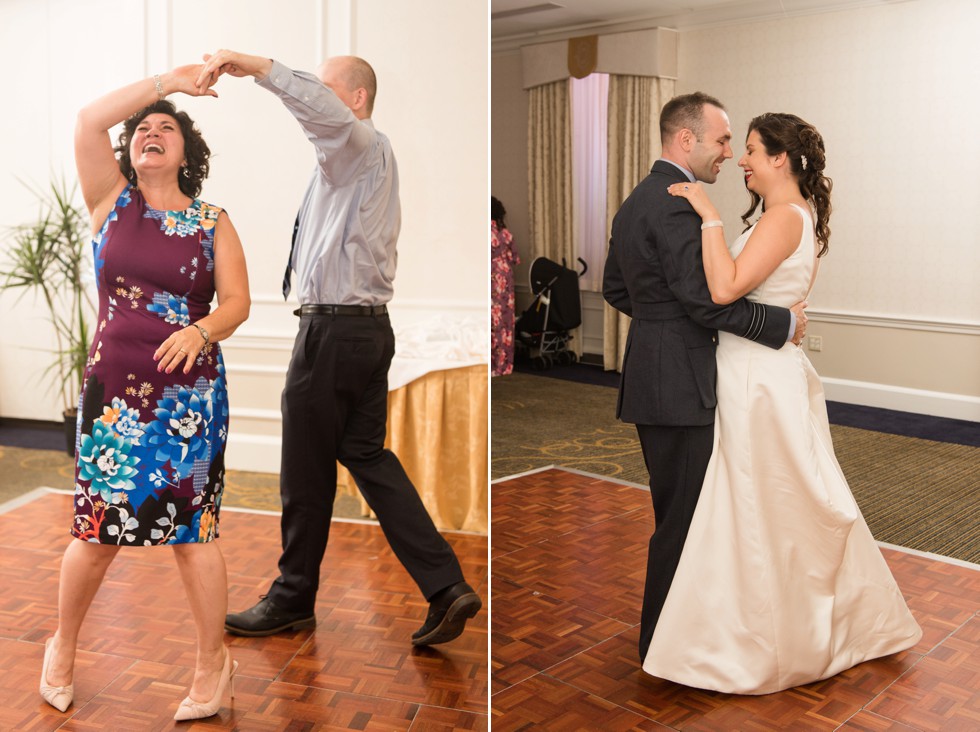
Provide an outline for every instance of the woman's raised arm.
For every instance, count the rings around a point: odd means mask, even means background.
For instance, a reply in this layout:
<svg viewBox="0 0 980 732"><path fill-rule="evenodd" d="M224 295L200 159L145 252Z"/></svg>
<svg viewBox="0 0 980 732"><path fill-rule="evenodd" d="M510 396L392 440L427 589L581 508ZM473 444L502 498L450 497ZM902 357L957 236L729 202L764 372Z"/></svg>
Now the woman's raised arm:
<svg viewBox="0 0 980 732"><path fill-rule="evenodd" d="M194 96L217 96L216 92L209 87L201 91L197 84L202 65L189 65L175 68L171 71L141 80L110 92L89 103L79 111L76 122L74 145L76 164L81 190L94 227L99 227L104 216L97 215L104 208L106 213L126 183L116 160L109 134L109 130L135 113L174 92L181 92Z"/></svg>

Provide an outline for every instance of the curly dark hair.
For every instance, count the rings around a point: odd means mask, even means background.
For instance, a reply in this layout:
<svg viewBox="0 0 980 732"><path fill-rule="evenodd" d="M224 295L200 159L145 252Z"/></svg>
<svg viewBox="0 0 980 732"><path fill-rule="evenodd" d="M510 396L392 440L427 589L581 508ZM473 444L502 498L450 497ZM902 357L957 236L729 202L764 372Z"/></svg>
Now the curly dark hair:
<svg viewBox="0 0 980 732"><path fill-rule="evenodd" d="M776 155L786 152L792 173L796 176L802 197L812 203L816 211L816 238L820 245L818 256L823 256L829 249L830 228L828 224L832 209L831 199L832 180L823 174L826 163L825 145L822 137L815 127L795 115L784 113L766 113L754 118L750 123L747 134L757 131L768 155ZM749 219L759 207L762 197L750 190L751 205L742 216L743 223L749 226Z"/></svg>
<svg viewBox="0 0 980 732"><path fill-rule="evenodd" d="M506 228L505 217L506 211L501 201L495 197L491 196L491 219L496 222L499 228Z"/></svg>
<svg viewBox="0 0 980 732"><path fill-rule="evenodd" d="M150 114L159 113L168 115L174 118L178 124L184 139L186 166L177 177L181 192L194 199L200 194L202 185L209 172L210 149L192 120L187 113L177 110L174 104L167 100L159 100L134 114L126 120L114 151L117 155L121 171L132 184L137 185L137 175L132 166L129 148L132 137L138 125Z"/></svg>

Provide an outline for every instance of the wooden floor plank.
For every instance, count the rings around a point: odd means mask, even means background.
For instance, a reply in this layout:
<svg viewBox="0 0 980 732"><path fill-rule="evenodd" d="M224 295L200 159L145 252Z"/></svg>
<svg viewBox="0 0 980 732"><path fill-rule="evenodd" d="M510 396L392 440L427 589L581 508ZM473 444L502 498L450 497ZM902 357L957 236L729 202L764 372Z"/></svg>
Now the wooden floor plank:
<svg viewBox="0 0 980 732"><path fill-rule="evenodd" d="M484 730L488 728L488 639L486 610L470 620L462 638L430 649L411 646L411 635L424 621L428 605L393 554L377 524L334 522L322 569L316 628L263 638L225 637L239 668L234 701L226 694L220 713L207 721L178 725L176 729L297 730ZM44 703L37 692L44 642L56 628L58 581L61 557L70 540L71 496L50 493L0 516L0 730L174 730L173 715L192 682L195 659L195 630L172 553L167 548L124 548L111 566L83 626L75 670L76 701L64 715ZM246 609L268 590L280 551L279 516L227 511L222 514L220 545L229 571L229 608ZM488 600L488 541L480 535L448 534L468 580Z"/></svg>
<svg viewBox="0 0 980 732"><path fill-rule="evenodd" d="M605 732L650 731L670 729L597 696L589 694L546 675L538 675L494 695L494 707L491 725L494 732L515 732L519 730L601 730Z"/></svg>
<svg viewBox="0 0 980 732"><path fill-rule="evenodd" d="M641 669L638 650L638 622L648 542L654 521L647 491L554 468L496 483L491 492L494 542L501 535L502 547L493 549L492 686L492 729L569 729L592 714L597 721L580 729L647 729L640 722L677 730L895 730L980 730L980 570L888 548L881 550L923 632L923 639L909 651L864 663L826 680L765 696L736 696L694 689L646 675ZM520 530L525 514L527 531Z"/></svg>

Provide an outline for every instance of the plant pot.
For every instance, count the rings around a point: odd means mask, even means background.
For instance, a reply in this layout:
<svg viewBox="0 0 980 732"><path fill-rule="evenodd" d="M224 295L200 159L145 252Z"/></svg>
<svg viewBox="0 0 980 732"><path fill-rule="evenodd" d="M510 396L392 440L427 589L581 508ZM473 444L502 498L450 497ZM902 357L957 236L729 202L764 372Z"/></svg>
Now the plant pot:
<svg viewBox="0 0 980 732"><path fill-rule="evenodd" d="M63 416L64 418L64 430L66 442L66 448L68 455L74 457L75 453L77 422L77 409L64 410Z"/></svg>

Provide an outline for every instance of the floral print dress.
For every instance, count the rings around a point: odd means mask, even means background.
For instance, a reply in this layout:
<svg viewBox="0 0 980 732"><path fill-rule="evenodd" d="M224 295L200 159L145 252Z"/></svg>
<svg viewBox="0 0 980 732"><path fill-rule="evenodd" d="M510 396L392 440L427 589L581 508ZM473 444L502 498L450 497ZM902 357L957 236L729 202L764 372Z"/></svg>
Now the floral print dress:
<svg viewBox="0 0 980 732"><path fill-rule="evenodd" d="M224 457L229 414L224 365L218 344L207 344L186 376L183 362L170 374L158 371L152 354L169 335L207 315L214 295L214 232L220 209L195 199L185 211L159 211L149 206L137 188L126 186L93 243L99 299L98 326L87 361L77 427L73 535L85 541L121 545L155 545L209 541L218 536L218 517L224 479Z"/></svg>
<svg viewBox="0 0 980 732"><path fill-rule="evenodd" d="M512 235L506 227L498 228L496 221L491 220L491 288L492 292L491 311L492 342L491 347L491 372L493 376L510 374L513 370L515 314L514 268L520 261L512 241Z"/></svg>

